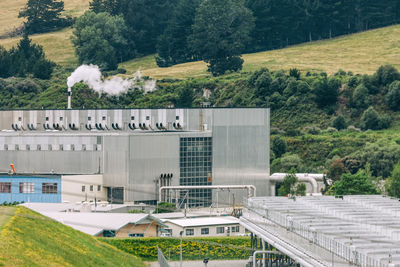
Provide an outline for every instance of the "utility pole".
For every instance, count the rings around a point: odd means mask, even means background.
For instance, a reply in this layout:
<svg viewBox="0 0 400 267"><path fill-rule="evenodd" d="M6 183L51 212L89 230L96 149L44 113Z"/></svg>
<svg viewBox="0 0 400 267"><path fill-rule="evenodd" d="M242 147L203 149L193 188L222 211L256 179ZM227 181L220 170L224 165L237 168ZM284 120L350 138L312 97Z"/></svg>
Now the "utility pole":
<svg viewBox="0 0 400 267"><path fill-rule="evenodd" d="M183 231L180 231L180 267L182 267L183 264L182 259L182 241Z"/></svg>

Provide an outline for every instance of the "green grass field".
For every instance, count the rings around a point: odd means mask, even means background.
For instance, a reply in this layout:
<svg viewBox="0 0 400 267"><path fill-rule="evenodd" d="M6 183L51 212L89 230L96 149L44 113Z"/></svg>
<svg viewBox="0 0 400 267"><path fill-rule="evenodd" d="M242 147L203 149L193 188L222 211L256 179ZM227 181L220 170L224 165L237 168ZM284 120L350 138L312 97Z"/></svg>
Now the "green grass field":
<svg viewBox="0 0 400 267"><path fill-rule="evenodd" d="M244 61L243 71L252 71L264 67L274 70L296 68L302 71L324 71L330 74L337 72L340 69L357 73L370 74L375 72L378 67L384 64L391 64L399 68L400 66L400 25L397 25L383 28L336 38L298 45L282 49L249 54L243 55ZM121 64L121 67L126 68L130 74L140 68L143 74L151 77L158 78L168 77L173 78L183 78L203 76L208 75L206 71L206 64L203 62L194 62L181 64L167 68L158 68L155 63L154 56L148 56L143 58L137 59Z"/></svg>
<svg viewBox="0 0 400 267"><path fill-rule="evenodd" d="M15 210L14 216L3 216L13 211L9 208L0 207L0 266L109 266L144 266L143 262L136 257L120 250L93 237L80 232L41 215L23 207L11 208Z"/></svg>

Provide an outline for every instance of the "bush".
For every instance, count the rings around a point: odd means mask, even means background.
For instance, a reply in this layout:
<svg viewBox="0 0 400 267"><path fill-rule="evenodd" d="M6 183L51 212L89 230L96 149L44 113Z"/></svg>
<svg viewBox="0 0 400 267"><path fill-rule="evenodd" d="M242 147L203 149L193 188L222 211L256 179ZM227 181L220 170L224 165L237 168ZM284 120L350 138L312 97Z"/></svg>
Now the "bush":
<svg viewBox="0 0 400 267"><path fill-rule="evenodd" d="M368 89L364 84L359 84L355 89L353 93L352 99L353 105L354 107L363 109L367 107L370 103L370 98L369 94Z"/></svg>
<svg viewBox="0 0 400 267"><path fill-rule="evenodd" d="M400 80L400 74L396 68L394 66L390 65L383 65L385 66L380 66L376 72L373 77L376 83L379 85L385 86L388 85L397 80Z"/></svg>
<svg viewBox="0 0 400 267"><path fill-rule="evenodd" d="M342 159L336 159L338 160L334 160L330 165L327 172L327 177L333 180L334 182L340 180L340 179L342 175L343 174L348 172L347 168L344 165Z"/></svg>
<svg viewBox="0 0 400 267"><path fill-rule="evenodd" d="M321 129L319 127L312 125L313 126L308 126L304 128L304 132L307 134L311 134L315 135L321 133Z"/></svg>
<svg viewBox="0 0 400 267"><path fill-rule="evenodd" d="M340 80L337 79L332 77L328 79L325 75L322 79L318 79L314 81L312 85L313 91L315 95L315 100L319 107L325 107L336 103L338 98L339 90L341 84Z"/></svg>
<svg viewBox="0 0 400 267"><path fill-rule="evenodd" d="M206 257L212 259L248 259L251 253L250 237L218 237L196 238L183 238L182 247L183 260L194 260L203 259ZM157 246L161 249L166 256L172 255L170 260L179 260L180 250L180 238L131 238L127 239L117 238L101 238L99 239L110 244L128 253L132 253L137 256L145 260L153 261L157 261Z"/></svg>
<svg viewBox="0 0 400 267"><path fill-rule="evenodd" d="M176 209L175 204L167 202L159 202L157 205L156 209L155 209L154 213L163 213L174 212Z"/></svg>
<svg viewBox="0 0 400 267"><path fill-rule="evenodd" d="M286 153L287 148L287 144L285 140L282 137L278 136L277 136L272 139L272 147L271 145L272 150L277 158L281 157L282 155Z"/></svg>
<svg viewBox="0 0 400 267"><path fill-rule="evenodd" d="M39 87L35 82L30 79L26 79L26 80L19 82L15 85L16 90L20 91L22 93L34 93L38 92L39 88Z"/></svg>
<svg viewBox="0 0 400 267"><path fill-rule="evenodd" d="M387 104L389 108L390 108L393 110L400 110L400 81L394 81L394 82L390 84L388 92L385 98Z"/></svg>
<svg viewBox="0 0 400 267"><path fill-rule="evenodd" d="M360 132L361 130L361 129L356 127L353 125L349 125L347 128L348 131L353 132Z"/></svg>
<svg viewBox="0 0 400 267"><path fill-rule="evenodd" d="M272 77L270 73L266 71L267 72L264 72L256 79L254 84L255 88L255 96L258 97L264 97L269 95L272 93L270 89L270 86L272 81Z"/></svg>
<svg viewBox="0 0 400 267"><path fill-rule="evenodd" d="M271 166L271 173L280 172L288 172L293 168L300 172L304 169L302 160L301 159L297 154L293 154L287 153L280 158L275 159L272 163Z"/></svg>
<svg viewBox="0 0 400 267"><path fill-rule="evenodd" d="M343 174L340 180L335 182L329 191L330 194L339 195L359 195L378 194L377 188L373 185L370 178L364 170L361 170L355 174Z"/></svg>
<svg viewBox="0 0 400 267"><path fill-rule="evenodd" d="M361 118L362 124L362 129L365 130L371 129L372 130L377 130L387 128L391 125L390 124L391 120L390 117L384 116L380 117L373 107L369 107L363 114Z"/></svg>
<svg viewBox="0 0 400 267"><path fill-rule="evenodd" d="M389 195L398 198L400 198L400 162L398 162L395 166L393 170L388 184L389 186L388 191Z"/></svg>
<svg viewBox="0 0 400 267"><path fill-rule="evenodd" d="M338 116L333 120L332 125L332 126L338 130L341 130L346 129L347 125L344 117L340 115Z"/></svg>
<svg viewBox="0 0 400 267"><path fill-rule="evenodd" d="M301 75L300 71L298 70L299 69L293 68L289 70L289 76L295 78L297 80L299 80Z"/></svg>

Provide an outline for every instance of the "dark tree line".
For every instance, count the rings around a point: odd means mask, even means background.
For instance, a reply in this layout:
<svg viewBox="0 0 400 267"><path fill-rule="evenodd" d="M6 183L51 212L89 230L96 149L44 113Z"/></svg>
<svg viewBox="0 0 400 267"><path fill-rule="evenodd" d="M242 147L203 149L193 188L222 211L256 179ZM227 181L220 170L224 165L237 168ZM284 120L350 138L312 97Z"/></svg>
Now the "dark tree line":
<svg viewBox="0 0 400 267"><path fill-rule="evenodd" d="M26 6L19 13L19 17L23 17L27 20L24 22L25 32L26 34L41 33L51 31L72 25L73 21L71 17L62 17L61 12L65 11L64 10L64 1L48 0L28 0Z"/></svg>
<svg viewBox="0 0 400 267"><path fill-rule="evenodd" d="M220 43L225 42L227 49L230 44L235 49L235 55L245 52L252 52L280 48L290 45L311 41L335 37L340 35L358 32L400 22L400 0L383 0L379 1L365 0L224 0L226 8L214 13L217 17L207 21L200 17L207 18L206 12L212 13L218 5L225 5L219 1L212 1L206 5L207 0L93 0L90 4L91 10L96 13L107 12L114 16L119 15L123 17L127 28L127 52L122 60L128 59L157 52L157 64L162 67L206 58L198 53L202 48L195 45L192 38L209 24L216 28L222 25L216 23L236 13L242 11L244 18L242 22L249 25L254 22L254 27L244 27L248 33L234 35L241 39L248 34L250 42L237 42L230 36L224 39L224 34L216 34L202 35L206 38L218 38L212 40ZM228 56L225 61L229 65L241 63L235 58L231 63ZM234 24L241 20L231 17ZM229 30L236 30L235 25ZM195 24L201 24L203 28Z"/></svg>
<svg viewBox="0 0 400 267"><path fill-rule="evenodd" d="M34 77L42 79L49 79L52 73L53 69L55 65L54 63L46 59L45 55L41 46L36 44L32 44L30 40L26 34L20 41L16 47L14 47L7 51L4 47L0 46L0 77L5 78L13 76L25 77L28 74L32 74Z"/></svg>

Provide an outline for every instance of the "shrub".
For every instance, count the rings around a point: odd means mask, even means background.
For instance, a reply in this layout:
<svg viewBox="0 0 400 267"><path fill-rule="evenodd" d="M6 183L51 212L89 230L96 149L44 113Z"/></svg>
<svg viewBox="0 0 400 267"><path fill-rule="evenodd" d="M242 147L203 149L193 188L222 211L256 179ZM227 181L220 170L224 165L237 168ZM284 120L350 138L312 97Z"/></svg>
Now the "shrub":
<svg viewBox="0 0 400 267"><path fill-rule="evenodd" d="M380 66L376 72L373 77L377 84L380 85L386 86L397 80L400 80L400 74L396 68L394 66L390 65L383 65L385 66Z"/></svg>
<svg viewBox="0 0 400 267"><path fill-rule="evenodd" d="M329 133L333 133L338 131L336 128L332 127L328 127L323 131Z"/></svg>
<svg viewBox="0 0 400 267"><path fill-rule="evenodd" d="M344 165L342 159L336 159L338 160L334 160L330 165L327 172L327 177L333 180L334 182L340 180L341 176L345 173L349 171L347 169Z"/></svg>
<svg viewBox="0 0 400 267"><path fill-rule="evenodd" d="M318 79L314 81L312 85L313 91L315 95L315 100L319 107L323 107L331 105L336 103L338 97L340 85L341 85L340 80L337 79L332 77L328 79L325 75L322 79Z"/></svg>
<svg viewBox="0 0 400 267"><path fill-rule="evenodd" d="M398 198L400 198L400 162L398 162L395 166L392 172L389 182L388 191L389 195Z"/></svg>
<svg viewBox="0 0 400 267"><path fill-rule="evenodd" d="M269 72L265 71L255 80L255 93L256 97L264 97L269 95L272 93L270 89L270 87L272 80L271 74Z"/></svg>
<svg viewBox="0 0 400 267"><path fill-rule="evenodd" d="M353 93L352 100L354 107L359 108L367 108L370 103L370 99L368 89L365 85L361 83L361 84L356 87Z"/></svg>
<svg viewBox="0 0 400 267"><path fill-rule="evenodd" d="M272 173L277 172L287 172L293 168L297 170L297 171L301 171L304 169L302 159L296 154L285 153L281 158L278 158L273 161L271 165L271 171Z"/></svg>
<svg viewBox="0 0 400 267"><path fill-rule="evenodd" d="M159 203L158 203L156 208L154 212L155 213L166 213L175 211L176 209L175 205L173 203L165 202L161 202Z"/></svg>
<svg viewBox="0 0 400 267"><path fill-rule="evenodd" d="M301 75L300 71L298 70L299 69L293 68L289 70L289 76L295 78L297 80L299 80Z"/></svg>
<svg viewBox="0 0 400 267"><path fill-rule="evenodd" d="M282 137L278 136L277 136L272 139L272 147L271 145L272 150L277 158L281 157L284 153L286 153L287 148L287 144L285 140Z"/></svg>
<svg viewBox="0 0 400 267"><path fill-rule="evenodd" d="M313 125L312 126L308 126L304 128L304 132L307 134L311 134L315 135L320 133L321 131L322 130L318 127Z"/></svg>
<svg viewBox="0 0 400 267"><path fill-rule="evenodd" d="M390 108L393 110L400 110L400 81L394 81L394 82L390 84L388 92L386 95L385 99L388 106Z"/></svg>
<svg viewBox="0 0 400 267"><path fill-rule="evenodd" d="M26 80L19 82L15 85L16 90L17 90L23 93L35 93L39 90L39 86L33 81L30 79L26 79Z"/></svg>
<svg viewBox="0 0 400 267"><path fill-rule="evenodd" d="M332 126L338 130L341 130L346 129L347 125L346 127L346 122L344 117L340 115L338 116L333 120L332 125Z"/></svg>
<svg viewBox="0 0 400 267"><path fill-rule="evenodd" d="M340 180L335 182L331 188L329 192L335 195L351 195L374 194L378 194L376 187L372 183L367 174L364 170L361 170L355 174L343 174Z"/></svg>
<svg viewBox="0 0 400 267"><path fill-rule="evenodd" d="M390 117L384 116L380 117L373 107L369 107L363 114L361 118L362 124L362 129L365 130L371 129L372 130L377 130L387 128L391 125L390 124L391 120Z"/></svg>
<svg viewBox="0 0 400 267"><path fill-rule="evenodd" d="M353 125L349 125L347 128L348 131L353 132L359 132L362 130L359 128L357 128Z"/></svg>

